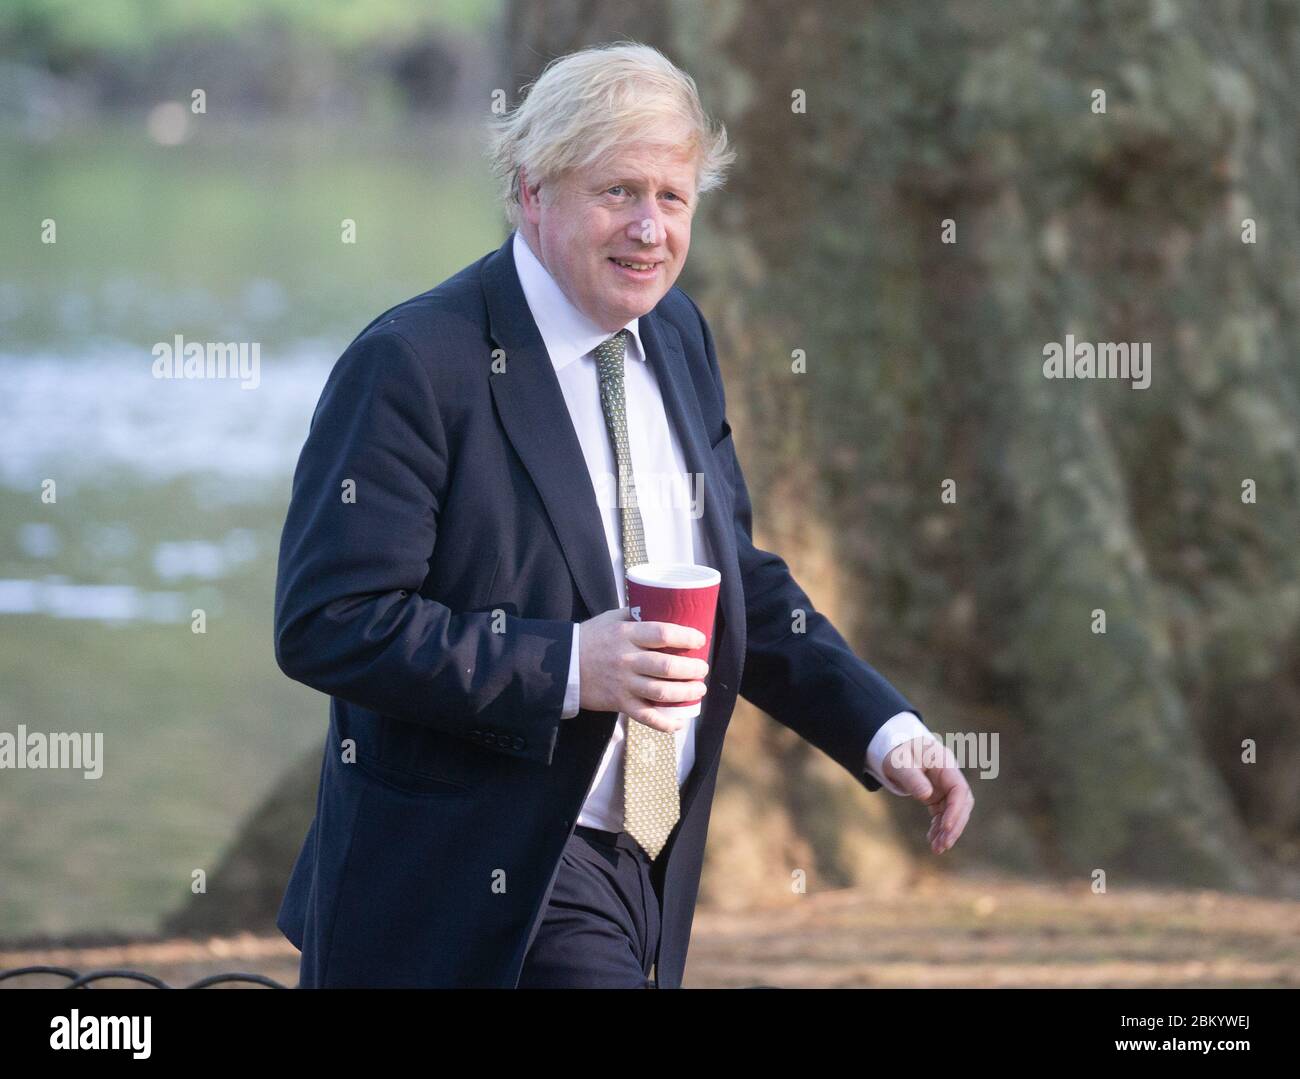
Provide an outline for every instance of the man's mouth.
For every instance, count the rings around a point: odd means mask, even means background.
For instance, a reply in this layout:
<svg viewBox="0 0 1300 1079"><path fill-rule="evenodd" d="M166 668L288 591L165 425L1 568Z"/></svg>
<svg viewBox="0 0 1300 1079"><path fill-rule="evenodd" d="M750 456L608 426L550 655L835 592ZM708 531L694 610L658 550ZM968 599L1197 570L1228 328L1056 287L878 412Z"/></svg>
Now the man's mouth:
<svg viewBox="0 0 1300 1079"><path fill-rule="evenodd" d="M610 261L629 274L639 277L646 278L653 276L660 264L660 260L646 262L635 260L610 257Z"/></svg>

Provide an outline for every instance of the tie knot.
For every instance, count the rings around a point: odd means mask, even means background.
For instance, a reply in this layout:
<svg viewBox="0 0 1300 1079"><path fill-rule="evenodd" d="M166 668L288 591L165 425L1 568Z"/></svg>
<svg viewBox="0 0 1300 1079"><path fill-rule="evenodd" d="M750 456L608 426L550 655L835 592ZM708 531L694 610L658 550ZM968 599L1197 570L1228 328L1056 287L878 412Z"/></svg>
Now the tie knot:
<svg viewBox="0 0 1300 1079"><path fill-rule="evenodd" d="M621 375L626 352L626 346L630 333L625 327L596 347L595 352L600 376L602 380Z"/></svg>

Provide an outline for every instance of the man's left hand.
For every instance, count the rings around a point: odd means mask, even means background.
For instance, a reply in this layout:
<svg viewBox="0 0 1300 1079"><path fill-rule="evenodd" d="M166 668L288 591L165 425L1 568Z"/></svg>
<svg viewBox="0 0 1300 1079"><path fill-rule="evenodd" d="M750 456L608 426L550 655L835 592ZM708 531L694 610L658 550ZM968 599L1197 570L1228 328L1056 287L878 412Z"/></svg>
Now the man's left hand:
<svg viewBox="0 0 1300 1079"><path fill-rule="evenodd" d="M910 796L926 804L932 816L928 837L932 849L937 855L952 847L964 829L973 807L973 794L948 747L933 737L920 736L897 746L885 756L882 767L885 777Z"/></svg>

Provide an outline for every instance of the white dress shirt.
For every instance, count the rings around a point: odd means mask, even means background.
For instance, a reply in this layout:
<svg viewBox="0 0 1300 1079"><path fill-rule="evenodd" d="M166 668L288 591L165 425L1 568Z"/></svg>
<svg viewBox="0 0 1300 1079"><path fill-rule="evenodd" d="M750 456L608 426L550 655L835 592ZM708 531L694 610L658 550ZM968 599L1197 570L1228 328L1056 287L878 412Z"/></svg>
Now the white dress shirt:
<svg viewBox="0 0 1300 1079"><path fill-rule="evenodd" d="M522 290L551 360L580 444L600 511L620 606L627 606L617 494L617 467L602 408L594 349L611 336L571 303L516 229L513 240L513 255ZM680 442L667 417L658 383L641 343L638 318L624 327L630 331L625 368L625 394L628 438L648 560L696 563L719 568L702 527L702 483L687 468ZM624 746L629 717L621 712L576 823L609 831L622 831ZM882 758L895 746L918 735L931 734L914 713L903 711L883 724L869 744L865 768L889 791L904 794L881 773ZM696 716L676 732L679 786L685 782L695 758ZM579 626L575 623L563 719L573 718L579 711Z"/></svg>

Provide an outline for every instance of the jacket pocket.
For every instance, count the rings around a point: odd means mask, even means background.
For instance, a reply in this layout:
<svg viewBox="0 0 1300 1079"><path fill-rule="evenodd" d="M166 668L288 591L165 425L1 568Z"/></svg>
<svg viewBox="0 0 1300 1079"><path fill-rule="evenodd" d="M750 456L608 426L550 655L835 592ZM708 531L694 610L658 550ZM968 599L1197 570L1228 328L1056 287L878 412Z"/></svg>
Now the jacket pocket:
<svg viewBox="0 0 1300 1079"><path fill-rule="evenodd" d="M413 771L382 763L374 757L357 753L355 767L372 779L403 794L418 796L430 796L463 795L470 793L474 790L473 786L458 779L422 771Z"/></svg>

